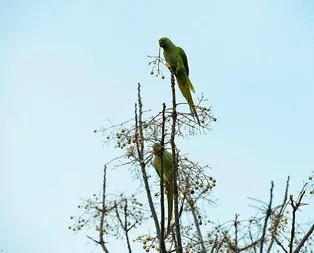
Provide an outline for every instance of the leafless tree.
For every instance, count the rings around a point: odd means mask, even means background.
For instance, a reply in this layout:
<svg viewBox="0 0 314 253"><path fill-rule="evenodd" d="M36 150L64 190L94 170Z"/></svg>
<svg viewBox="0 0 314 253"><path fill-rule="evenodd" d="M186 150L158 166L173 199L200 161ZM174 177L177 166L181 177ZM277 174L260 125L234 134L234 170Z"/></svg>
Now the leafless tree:
<svg viewBox="0 0 314 253"><path fill-rule="evenodd" d="M214 177L210 172L210 167L193 160L176 145L178 138L183 139L191 138L197 134L208 134L211 130L211 125L216 119L212 114L211 106L203 106L207 101L203 96L195 106L201 122L200 126L191 114L184 111L184 105L176 102L174 75L171 71L171 83L172 105L168 108L163 103L160 112L152 116L146 117L147 112L143 108L140 83L138 86L138 97L134 109L134 117L119 124L101 128L94 132L103 134L105 143L113 144L115 148L121 149L121 155L105 164L101 195L95 194L89 198L82 200L78 207L82 212L78 217L70 216L73 224L68 228L76 233L84 228L89 229L94 228L97 236L86 236L100 246L105 253L110 252L110 238L114 237L126 241L126 250L131 253L134 243L141 243L144 252L156 251L164 253L169 252L185 253L192 252L284 252L288 253L307 252L313 252L313 239L311 235L314 229L314 223L303 225L298 224L297 220L299 211L309 205L305 199L310 197L314 194L312 176L305 182L300 192L296 196L289 194L289 177L287 181L284 198L278 206L273 203L273 196L274 182L271 183L268 203L258 202L263 204L255 216L245 220L240 220L240 215L236 214L234 219L221 224L217 224L207 218L207 209L199 207L214 205L216 201L212 193L217 183ZM174 218L170 231L165 232L165 209L163 177L159 180L157 173L153 174L147 169L151 166L152 154L152 145L159 141L163 147L170 147L173 157L174 179ZM127 167L129 172L139 180L145 193L145 200L138 200L135 194L126 195L122 194L117 196L108 194L106 184L108 167L112 168ZM138 234L135 238L131 236L146 222L154 222L155 233ZM157 65L157 76L164 76L159 69L160 57L152 59L153 69L153 75Z"/></svg>

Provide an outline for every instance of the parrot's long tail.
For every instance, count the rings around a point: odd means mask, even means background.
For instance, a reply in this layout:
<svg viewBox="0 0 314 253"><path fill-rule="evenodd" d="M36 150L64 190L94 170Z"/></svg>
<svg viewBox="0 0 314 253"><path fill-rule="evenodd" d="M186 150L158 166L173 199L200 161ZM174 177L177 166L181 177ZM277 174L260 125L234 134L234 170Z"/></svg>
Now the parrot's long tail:
<svg viewBox="0 0 314 253"><path fill-rule="evenodd" d="M180 76L176 76L179 87L182 94L185 98L189 105L191 112L191 113L196 119L198 124L201 125L200 121L197 114L195 105L194 104L191 93L191 89L194 93L194 88L189 78L189 77L180 78Z"/></svg>
<svg viewBox="0 0 314 253"><path fill-rule="evenodd" d="M193 105L189 105L190 107L191 112L192 114L196 119L199 125L201 125L200 121L197 114L196 109L194 105L193 103Z"/></svg>
<svg viewBox="0 0 314 253"><path fill-rule="evenodd" d="M195 117L199 125L201 125L200 121L197 114L196 108L193 101L190 90L194 91L195 93L194 88L189 78L187 78L185 87L188 87L189 88L188 93L189 100L188 98L187 100L190 107L191 114Z"/></svg>

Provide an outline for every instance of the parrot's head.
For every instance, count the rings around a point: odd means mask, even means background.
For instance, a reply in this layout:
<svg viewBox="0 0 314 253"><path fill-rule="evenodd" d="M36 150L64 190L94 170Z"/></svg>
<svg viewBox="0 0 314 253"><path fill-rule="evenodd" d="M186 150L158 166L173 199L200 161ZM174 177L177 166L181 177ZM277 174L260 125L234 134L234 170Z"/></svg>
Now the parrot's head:
<svg viewBox="0 0 314 253"><path fill-rule="evenodd" d="M153 151L153 154L156 155L160 156L163 150L163 148L160 143L155 143L155 145L154 143L152 147Z"/></svg>
<svg viewBox="0 0 314 253"><path fill-rule="evenodd" d="M172 44L173 46L173 44L170 39L166 38L167 37L163 37L159 39L159 43L160 47L164 48L162 49L169 48Z"/></svg>

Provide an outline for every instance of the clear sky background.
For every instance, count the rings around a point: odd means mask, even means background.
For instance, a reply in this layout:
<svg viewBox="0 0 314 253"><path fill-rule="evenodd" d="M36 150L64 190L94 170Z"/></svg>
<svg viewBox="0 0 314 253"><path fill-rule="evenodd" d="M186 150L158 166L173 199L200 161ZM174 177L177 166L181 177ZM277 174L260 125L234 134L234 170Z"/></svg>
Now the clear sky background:
<svg viewBox="0 0 314 253"><path fill-rule="evenodd" d="M217 186L214 193L220 206L209 209L213 219L229 220L233 218L235 213L241 213L243 218L256 212L247 196L268 201L270 181L274 180L276 201L282 197L287 176L291 176L291 193L296 192L313 170L314 150L313 119L314 97L314 2L310 0L292 1L288 0L188 1L71 1L67 0L43 1L13 1L0 1L0 188L0 250L10 253L100 252L100 249L86 239L85 234L73 235L67 228L70 223L69 216L78 214L76 207L79 199L100 191L103 165L119 153L102 144L102 136L93 133L94 129L108 125L108 119L116 123L132 117L138 81L142 84L144 107L157 113L163 101L170 105L169 76L164 80L150 76L147 55L156 55L158 51L158 38L166 36L185 49L189 59L191 79L196 89L196 97L204 93L218 120L213 126L213 131L208 135L182 141L181 151L188 152L193 159L212 166L212 174L217 178ZM112 193L130 192L134 189L125 187L135 183L122 171L118 180L113 171L109 173L109 188ZM124 244L116 243L111 248L116 253ZM304 220L310 219L313 205ZM179 101L184 101L180 94Z"/></svg>

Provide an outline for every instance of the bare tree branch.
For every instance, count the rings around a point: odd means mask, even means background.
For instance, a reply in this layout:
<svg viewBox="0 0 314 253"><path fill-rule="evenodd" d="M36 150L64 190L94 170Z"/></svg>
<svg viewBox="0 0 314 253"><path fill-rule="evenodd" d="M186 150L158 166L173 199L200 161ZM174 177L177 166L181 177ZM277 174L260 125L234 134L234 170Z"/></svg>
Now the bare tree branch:
<svg viewBox="0 0 314 253"><path fill-rule="evenodd" d="M265 240L267 225L268 220L272 212L272 210L271 205L272 207L273 192L274 184L272 180L271 185L270 194L270 198L267 211L264 224L262 238L261 236L260 249L260 253L263 253L264 240Z"/></svg>
<svg viewBox="0 0 314 253"><path fill-rule="evenodd" d="M160 244L160 253L166 253L165 240L165 214L164 195L164 157L162 154L160 157L161 166L161 170L160 175L161 173L160 180L160 192L161 212L161 225ZM166 107L164 102L163 104L162 113L162 128L161 141L161 145L162 149L164 148L165 132L165 111ZM171 231L167 231L168 234ZM170 218L169 216L168 219Z"/></svg>
<svg viewBox="0 0 314 253"><path fill-rule="evenodd" d="M308 239L313 232L314 230L314 223L305 235L297 247L293 252L294 253L299 253L304 244Z"/></svg>
<svg viewBox="0 0 314 253"><path fill-rule="evenodd" d="M286 205L288 197L288 192L289 186L290 176L288 176L286 184L286 186L284 198L280 209L278 214L277 215L278 219L275 224L272 233L272 237L271 241L267 250L267 253L270 253L270 251L272 247L274 241L276 240L277 244L280 246L282 245L277 243L279 242L276 237L277 229L280 223L280 221L283 216L283 215Z"/></svg>
<svg viewBox="0 0 314 253"><path fill-rule="evenodd" d="M305 193L305 190L302 190L296 202L293 199L293 195L290 195L290 204L292 208L292 217L291 232L289 248L289 253L292 253L293 251L293 243L295 236L295 229L296 217L296 213L301 204L303 197Z"/></svg>
<svg viewBox="0 0 314 253"><path fill-rule="evenodd" d="M195 209L192 205L191 207L191 211L193 216L194 224L196 228L198 237L199 238L199 242L201 247L201 251L199 252L206 253L206 251L203 238L200 227L197 217Z"/></svg>
<svg viewBox="0 0 314 253"><path fill-rule="evenodd" d="M158 219L155 208L153 202L151 194L146 171L146 164L144 160L144 143L143 132L142 111L142 105L140 91L140 84L138 84L138 105L139 115L137 115L137 107L135 104L135 123L136 131L135 135L140 136L140 140L139 141L137 137L136 145L138 156L142 174L142 178L144 182L146 192L149 204L150 209L152 214L158 236L160 236L160 229Z"/></svg>
<svg viewBox="0 0 314 253"><path fill-rule="evenodd" d="M181 237L179 213L178 204L178 187L177 183L178 175L178 158L176 150L175 142L176 124L177 115L176 108L175 84L174 74L172 70L170 70L171 72L171 80L172 102L172 117L171 138L171 143L172 151L173 163L172 167L174 171L173 175L174 193L174 212L175 218L176 240L177 244L176 251L178 253L183 253Z"/></svg>
<svg viewBox="0 0 314 253"><path fill-rule="evenodd" d="M107 168L105 165L104 170L103 184L102 197L102 207L100 219L99 239L99 243L101 246L104 252L109 253L109 252L105 244L104 239L104 219L106 211L106 172Z"/></svg>

